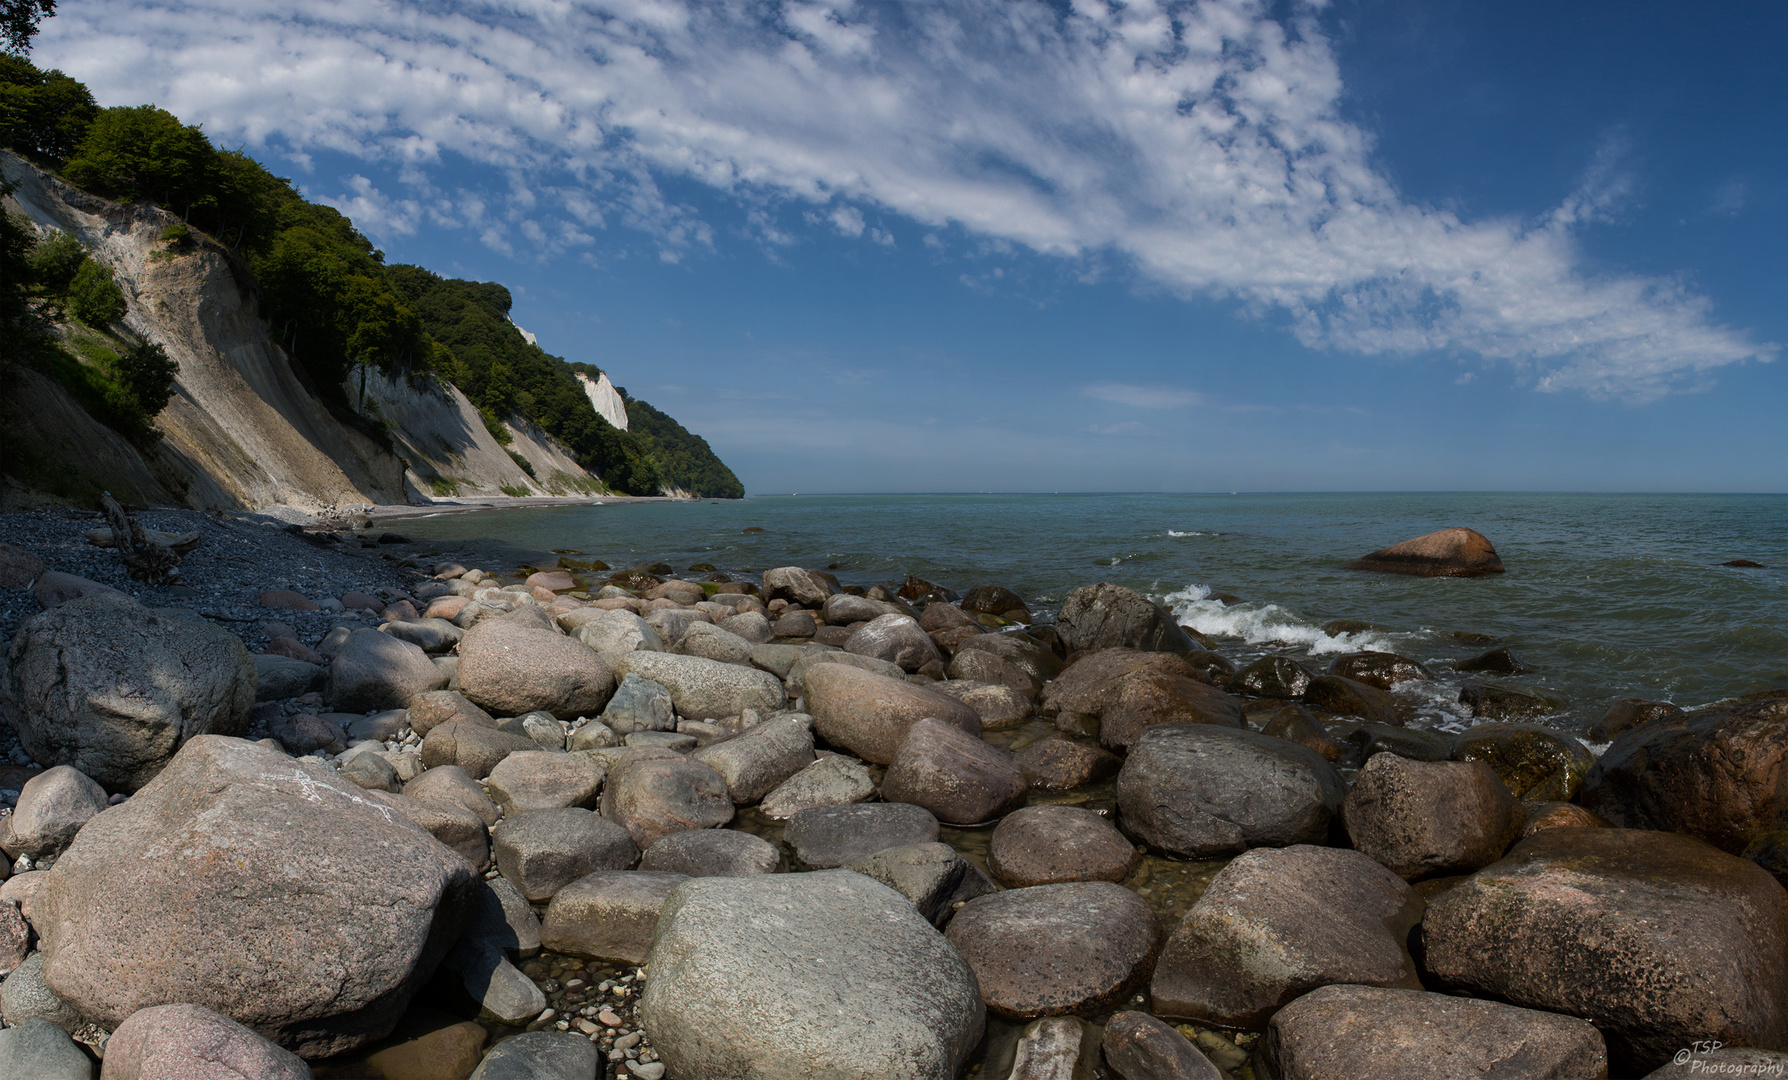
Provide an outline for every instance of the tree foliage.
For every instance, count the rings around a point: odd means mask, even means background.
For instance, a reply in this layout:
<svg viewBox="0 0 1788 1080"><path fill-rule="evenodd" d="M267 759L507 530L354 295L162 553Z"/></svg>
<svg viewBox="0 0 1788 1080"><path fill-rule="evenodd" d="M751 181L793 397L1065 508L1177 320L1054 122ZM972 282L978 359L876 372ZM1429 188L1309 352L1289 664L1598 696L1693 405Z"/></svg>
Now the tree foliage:
<svg viewBox="0 0 1788 1080"><path fill-rule="evenodd" d="M31 39L35 34L40 20L55 13L55 0L0 0L0 53L22 57L29 51Z"/></svg>
<svg viewBox="0 0 1788 1080"><path fill-rule="evenodd" d="M160 413L172 396L178 365L159 343L141 342L125 351L119 358L115 366L119 380L134 398L137 406L144 416L151 418Z"/></svg>
<svg viewBox="0 0 1788 1080"><path fill-rule="evenodd" d="M46 165L57 166L74 153L99 111L87 86L57 70L42 71L21 57L0 55L0 143Z"/></svg>
<svg viewBox="0 0 1788 1080"><path fill-rule="evenodd" d="M646 445L667 484L704 498L743 498L744 487L733 472L716 456L704 439L690 432L674 419L643 401L629 399L626 403L630 431Z"/></svg>
<svg viewBox="0 0 1788 1080"><path fill-rule="evenodd" d="M32 282L40 292L57 296L66 295L76 275L87 261L87 247L72 234L58 231L38 242L29 254L28 264Z"/></svg>
<svg viewBox="0 0 1788 1080"><path fill-rule="evenodd" d="M82 264L70 283L68 291L69 311L77 318L95 328L109 327L123 319L127 311L126 299L109 270L98 261L88 260Z"/></svg>

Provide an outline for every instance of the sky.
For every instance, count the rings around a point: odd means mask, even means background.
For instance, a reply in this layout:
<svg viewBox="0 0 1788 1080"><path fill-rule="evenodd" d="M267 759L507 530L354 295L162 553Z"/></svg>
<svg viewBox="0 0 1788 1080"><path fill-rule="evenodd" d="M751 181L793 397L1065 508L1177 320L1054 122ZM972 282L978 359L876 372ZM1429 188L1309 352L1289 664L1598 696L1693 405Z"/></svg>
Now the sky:
<svg viewBox="0 0 1788 1080"><path fill-rule="evenodd" d="M550 352L590 364L705 437L751 491L1788 490L1788 64L1788 5L1426 0L854 3L842 0L702 4L675 0L65 0L40 31L33 58L87 81L102 105L159 104L343 211L394 261L509 286L516 319Z"/></svg>

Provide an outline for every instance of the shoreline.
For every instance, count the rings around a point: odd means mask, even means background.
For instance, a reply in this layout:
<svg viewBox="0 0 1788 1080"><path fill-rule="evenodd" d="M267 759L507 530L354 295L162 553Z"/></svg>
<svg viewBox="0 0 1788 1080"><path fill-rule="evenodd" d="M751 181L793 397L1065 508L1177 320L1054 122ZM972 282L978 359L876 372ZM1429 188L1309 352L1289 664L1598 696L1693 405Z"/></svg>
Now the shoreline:
<svg viewBox="0 0 1788 1080"><path fill-rule="evenodd" d="M378 523L444 515L458 515L491 510L561 507L717 501L673 496L637 496L606 495L573 497L553 496L481 496L473 498L445 500L428 504L391 504L370 506L361 513L371 522Z"/></svg>

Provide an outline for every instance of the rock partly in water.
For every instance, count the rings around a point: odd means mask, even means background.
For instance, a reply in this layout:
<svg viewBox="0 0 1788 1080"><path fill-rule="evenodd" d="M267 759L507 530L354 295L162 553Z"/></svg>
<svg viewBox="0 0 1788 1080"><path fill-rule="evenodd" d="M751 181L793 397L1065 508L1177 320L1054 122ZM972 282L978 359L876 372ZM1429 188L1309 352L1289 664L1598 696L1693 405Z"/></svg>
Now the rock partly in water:
<svg viewBox="0 0 1788 1080"><path fill-rule="evenodd" d="M1471 529L1455 527L1428 534L1381 549L1347 564L1346 569L1422 576L1471 577L1504 572L1504 566L1490 541L1481 534Z"/></svg>
<svg viewBox="0 0 1788 1080"><path fill-rule="evenodd" d="M899 893L858 873L824 872L690 880L673 892L662 912L647 985L639 1009L643 1029L672 1077L751 1077L755 1080L807 1080L812 1077L874 1077L880 1080L950 1080L958 1075L983 1034L984 1014L974 975L960 954Z"/></svg>
<svg viewBox="0 0 1788 1080"><path fill-rule="evenodd" d="M603 1067L601 1053L596 1046L578 1032L534 1031L503 1040L486 1055L469 1080L583 1080L597 1075Z"/></svg>
<svg viewBox="0 0 1788 1080"><path fill-rule="evenodd" d="M1120 647L1145 651L1188 652L1196 647L1171 613L1133 590L1109 582L1075 589L1065 600L1057 617L1056 629L1068 652L1091 651Z"/></svg>
<svg viewBox="0 0 1788 1080"><path fill-rule="evenodd" d="M959 907L971 900L997 891L997 887L984 874L947 844L933 842L890 848L850 862L844 867L879 881L907 897L927 920L939 927L944 926Z"/></svg>
<svg viewBox="0 0 1788 1080"><path fill-rule="evenodd" d="M1597 762L1580 741L1555 729L1531 724L1491 722L1477 725L1460 735L1454 746L1453 757L1461 761L1482 761L1490 765L1514 795L1524 800L1543 801L1566 801L1573 797Z"/></svg>
<svg viewBox="0 0 1788 1080"><path fill-rule="evenodd" d="M1134 1011L1116 1013L1106 1024L1102 1038L1102 1052L1107 1065L1122 1080L1225 1080L1224 1075L1186 1037L1169 1025L1146 1013Z"/></svg>
<svg viewBox="0 0 1788 1080"><path fill-rule="evenodd" d="M991 873L1006 886L1019 887L1075 881L1123 881L1135 866L1140 855L1128 840L1103 816L1077 806L1027 806L1006 816L990 836L987 860Z"/></svg>

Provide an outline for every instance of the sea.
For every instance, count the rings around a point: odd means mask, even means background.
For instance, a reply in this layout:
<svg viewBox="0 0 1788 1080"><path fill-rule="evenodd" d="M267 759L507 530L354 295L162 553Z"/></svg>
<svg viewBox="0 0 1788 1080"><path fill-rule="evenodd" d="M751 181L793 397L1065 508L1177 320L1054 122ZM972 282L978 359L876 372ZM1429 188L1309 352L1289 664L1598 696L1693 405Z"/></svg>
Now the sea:
<svg viewBox="0 0 1788 1080"><path fill-rule="evenodd" d="M1400 684L1396 693L1422 725L1455 732L1475 722L1458 698L1467 681L1488 681L1538 694L1557 703L1545 722L1580 734L1621 698L1661 699L1689 707L1788 685L1788 495L1415 493L1321 494L898 494L757 496L741 500L562 506L426 516L390 521L385 527L421 544L430 557L455 557L488 569L554 565L561 554L602 560L616 569L663 560L685 576L690 564L708 564L739 581L784 564L829 569L845 584L899 583L912 574L960 592L984 583L1010 587L1046 620L1075 587L1108 580L1146 593L1240 664L1269 653L1289 655L1319 673L1339 654L1363 649L1392 652L1424 662L1437 678ZM1471 579L1423 578L1346 571L1348 561L1394 543L1454 525L1475 529L1492 540L1507 569L1503 574ZM1455 672L1453 663L1505 645L1532 671L1518 676L1488 678ZM1333 620L1359 620L1372 628L1330 635L1322 627ZM1764 565L1761 569L1721 565L1740 558Z"/></svg>

